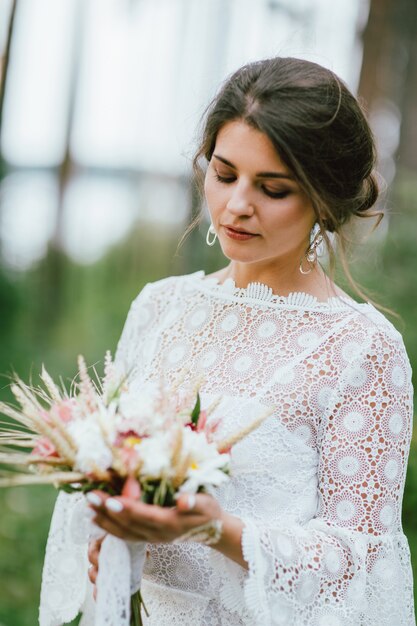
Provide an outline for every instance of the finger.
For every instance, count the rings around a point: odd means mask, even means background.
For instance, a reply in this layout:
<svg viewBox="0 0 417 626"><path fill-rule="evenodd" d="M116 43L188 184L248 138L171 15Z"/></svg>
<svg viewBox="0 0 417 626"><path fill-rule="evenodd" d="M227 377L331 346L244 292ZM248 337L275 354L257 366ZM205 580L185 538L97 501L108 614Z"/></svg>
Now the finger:
<svg viewBox="0 0 417 626"><path fill-rule="evenodd" d="M165 526L171 522L171 511L174 509L164 508L159 506L146 504L140 501L133 501L132 499L123 497L111 498L107 500L105 504L105 511L106 515L115 520L121 525L129 528L133 525L140 525L145 530L151 531L158 527Z"/></svg>
<svg viewBox="0 0 417 626"><path fill-rule="evenodd" d="M123 486L121 494L122 496L131 498L135 500L139 500L141 493L141 488L139 482L133 476L129 476L126 480Z"/></svg>
<svg viewBox="0 0 417 626"><path fill-rule="evenodd" d="M88 548L88 559L91 565L96 567L98 566L98 562L99 552L96 547L90 544Z"/></svg>
<svg viewBox="0 0 417 626"><path fill-rule="evenodd" d="M100 509L104 506L105 502L110 496L103 491L95 490L87 493L86 498L90 506L95 510Z"/></svg>
<svg viewBox="0 0 417 626"><path fill-rule="evenodd" d="M176 507L179 512L190 514L188 513L207 515L212 513L213 505L216 506L216 501L211 496L204 494L183 493L177 498Z"/></svg>
<svg viewBox="0 0 417 626"><path fill-rule="evenodd" d="M91 583L95 585L97 577L98 573L98 569L96 567L92 566L90 566L88 570L88 576Z"/></svg>
<svg viewBox="0 0 417 626"><path fill-rule="evenodd" d="M98 562L101 545L104 539L104 537L100 537L102 538L92 540L89 542L88 549L88 558L91 564L97 567L98 566Z"/></svg>
<svg viewBox="0 0 417 626"><path fill-rule="evenodd" d="M108 516L104 514L97 514L93 521L96 524L101 528L107 532L113 535L122 539L136 541L147 541L147 536L131 529L122 526Z"/></svg>
<svg viewBox="0 0 417 626"><path fill-rule="evenodd" d="M191 528L205 523L209 517L197 513L193 513L188 510L187 515L179 514L176 508L165 508L157 506L133 502L129 499L119 498L111 498L106 503L105 511L100 514L121 527L124 532L128 534L133 533L136 538L150 542L167 542L171 541ZM100 523L101 527L106 530L107 526Z"/></svg>
<svg viewBox="0 0 417 626"><path fill-rule="evenodd" d="M179 512L184 513L189 513L194 511L197 503L197 499L196 494L190 493L191 494L185 493L179 496L176 503L176 507Z"/></svg>

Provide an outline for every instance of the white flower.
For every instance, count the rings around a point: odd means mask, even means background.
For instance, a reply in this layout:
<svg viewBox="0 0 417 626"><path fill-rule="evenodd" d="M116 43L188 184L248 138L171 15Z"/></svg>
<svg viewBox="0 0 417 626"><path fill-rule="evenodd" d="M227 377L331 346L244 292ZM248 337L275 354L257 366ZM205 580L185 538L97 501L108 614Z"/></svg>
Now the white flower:
<svg viewBox="0 0 417 626"><path fill-rule="evenodd" d="M185 453L190 455L191 463L190 467L187 473L187 479L180 489L180 491L195 492L201 487L218 486L222 483L228 480L228 475L224 473L223 468L227 468L231 457L227 454L220 454L214 444L208 442L204 433L198 433L187 428L184 432L183 449Z"/></svg>
<svg viewBox="0 0 417 626"><path fill-rule="evenodd" d="M193 462L197 464L200 464L206 460L215 458L219 455L215 443L209 443L204 432L197 432L187 428L184 429L183 442L183 449L185 453L190 454Z"/></svg>
<svg viewBox="0 0 417 626"><path fill-rule="evenodd" d="M116 419L117 405L117 401L113 400L107 407L103 403L99 403L98 410L97 420L108 441L113 443L117 436Z"/></svg>
<svg viewBox="0 0 417 626"><path fill-rule="evenodd" d="M143 463L141 470L141 474L145 477L158 478L168 475L170 468L172 446L170 432L157 435L144 439L139 443L135 445L135 450L138 452Z"/></svg>
<svg viewBox="0 0 417 626"><path fill-rule="evenodd" d="M152 418L152 416L156 410L157 402L155 396L145 392L139 393L130 391L121 395L119 401L119 410L122 416L127 419L143 419L147 420Z"/></svg>
<svg viewBox="0 0 417 626"><path fill-rule="evenodd" d="M118 402L119 414L117 425L119 432L132 429L141 434L150 434L156 431L162 427L166 420L165 416L161 415L161 406L162 402L161 395L161 389L153 384L149 383L140 389L133 391L130 390L121 394Z"/></svg>
<svg viewBox="0 0 417 626"><path fill-rule="evenodd" d="M179 492L196 493L200 487L208 487L212 486L216 487L228 480L228 475L224 472L222 468L227 468L230 458L228 454L217 454L217 456L205 461L200 465L192 466L187 473L187 479L179 489Z"/></svg>
<svg viewBox="0 0 417 626"><path fill-rule="evenodd" d="M98 468L103 471L109 468L112 463L112 454L105 442L99 425L92 414L91 415L86 419L75 420L68 425L68 430L77 445L77 450L74 468L85 473L93 472Z"/></svg>

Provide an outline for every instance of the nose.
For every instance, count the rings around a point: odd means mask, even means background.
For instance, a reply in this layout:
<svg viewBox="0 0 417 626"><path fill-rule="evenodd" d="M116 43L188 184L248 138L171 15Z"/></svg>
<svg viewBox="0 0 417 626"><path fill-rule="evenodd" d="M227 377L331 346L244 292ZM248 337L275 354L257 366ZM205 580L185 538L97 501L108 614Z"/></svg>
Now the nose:
<svg viewBox="0 0 417 626"><path fill-rule="evenodd" d="M254 207L251 196L249 185L242 181L233 186L231 195L227 203L226 208L233 214L239 216L252 216L254 212Z"/></svg>

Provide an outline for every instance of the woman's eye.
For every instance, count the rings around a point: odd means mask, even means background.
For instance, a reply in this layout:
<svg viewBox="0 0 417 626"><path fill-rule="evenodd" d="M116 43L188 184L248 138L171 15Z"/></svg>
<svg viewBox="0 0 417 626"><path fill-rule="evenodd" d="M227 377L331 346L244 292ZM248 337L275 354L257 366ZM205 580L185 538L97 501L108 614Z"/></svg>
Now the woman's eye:
<svg viewBox="0 0 417 626"><path fill-rule="evenodd" d="M264 194L273 199L283 199L288 196L290 192L289 190L275 191L271 190L266 187L262 185L261 188ZM222 183L228 184L232 183L236 181L236 176L232 175L224 176L220 175L216 170L214 175L215 175L216 180Z"/></svg>
<svg viewBox="0 0 417 626"><path fill-rule="evenodd" d="M218 181L224 183L229 183L234 182L235 178L236 177L230 176L221 176L219 173L215 172L215 176Z"/></svg>
<svg viewBox="0 0 417 626"><path fill-rule="evenodd" d="M262 188L265 194L270 197L276 199L283 199L288 196L290 192L289 190L275 191L269 190L268 188L264 187Z"/></svg>

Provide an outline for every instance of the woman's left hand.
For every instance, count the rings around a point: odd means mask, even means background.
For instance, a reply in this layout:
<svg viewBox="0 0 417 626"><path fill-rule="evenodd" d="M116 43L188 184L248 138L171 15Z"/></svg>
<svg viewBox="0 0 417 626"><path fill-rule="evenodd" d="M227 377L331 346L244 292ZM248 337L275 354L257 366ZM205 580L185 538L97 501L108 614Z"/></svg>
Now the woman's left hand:
<svg viewBox="0 0 417 626"><path fill-rule="evenodd" d="M223 520L224 512L220 505L212 496L205 494L181 494L176 502L176 506L171 508L152 505L127 497L111 497L100 491L95 491L86 496L96 515L93 521L105 531L125 540L142 541L150 543L164 543L173 541L192 529L214 520Z"/></svg>

